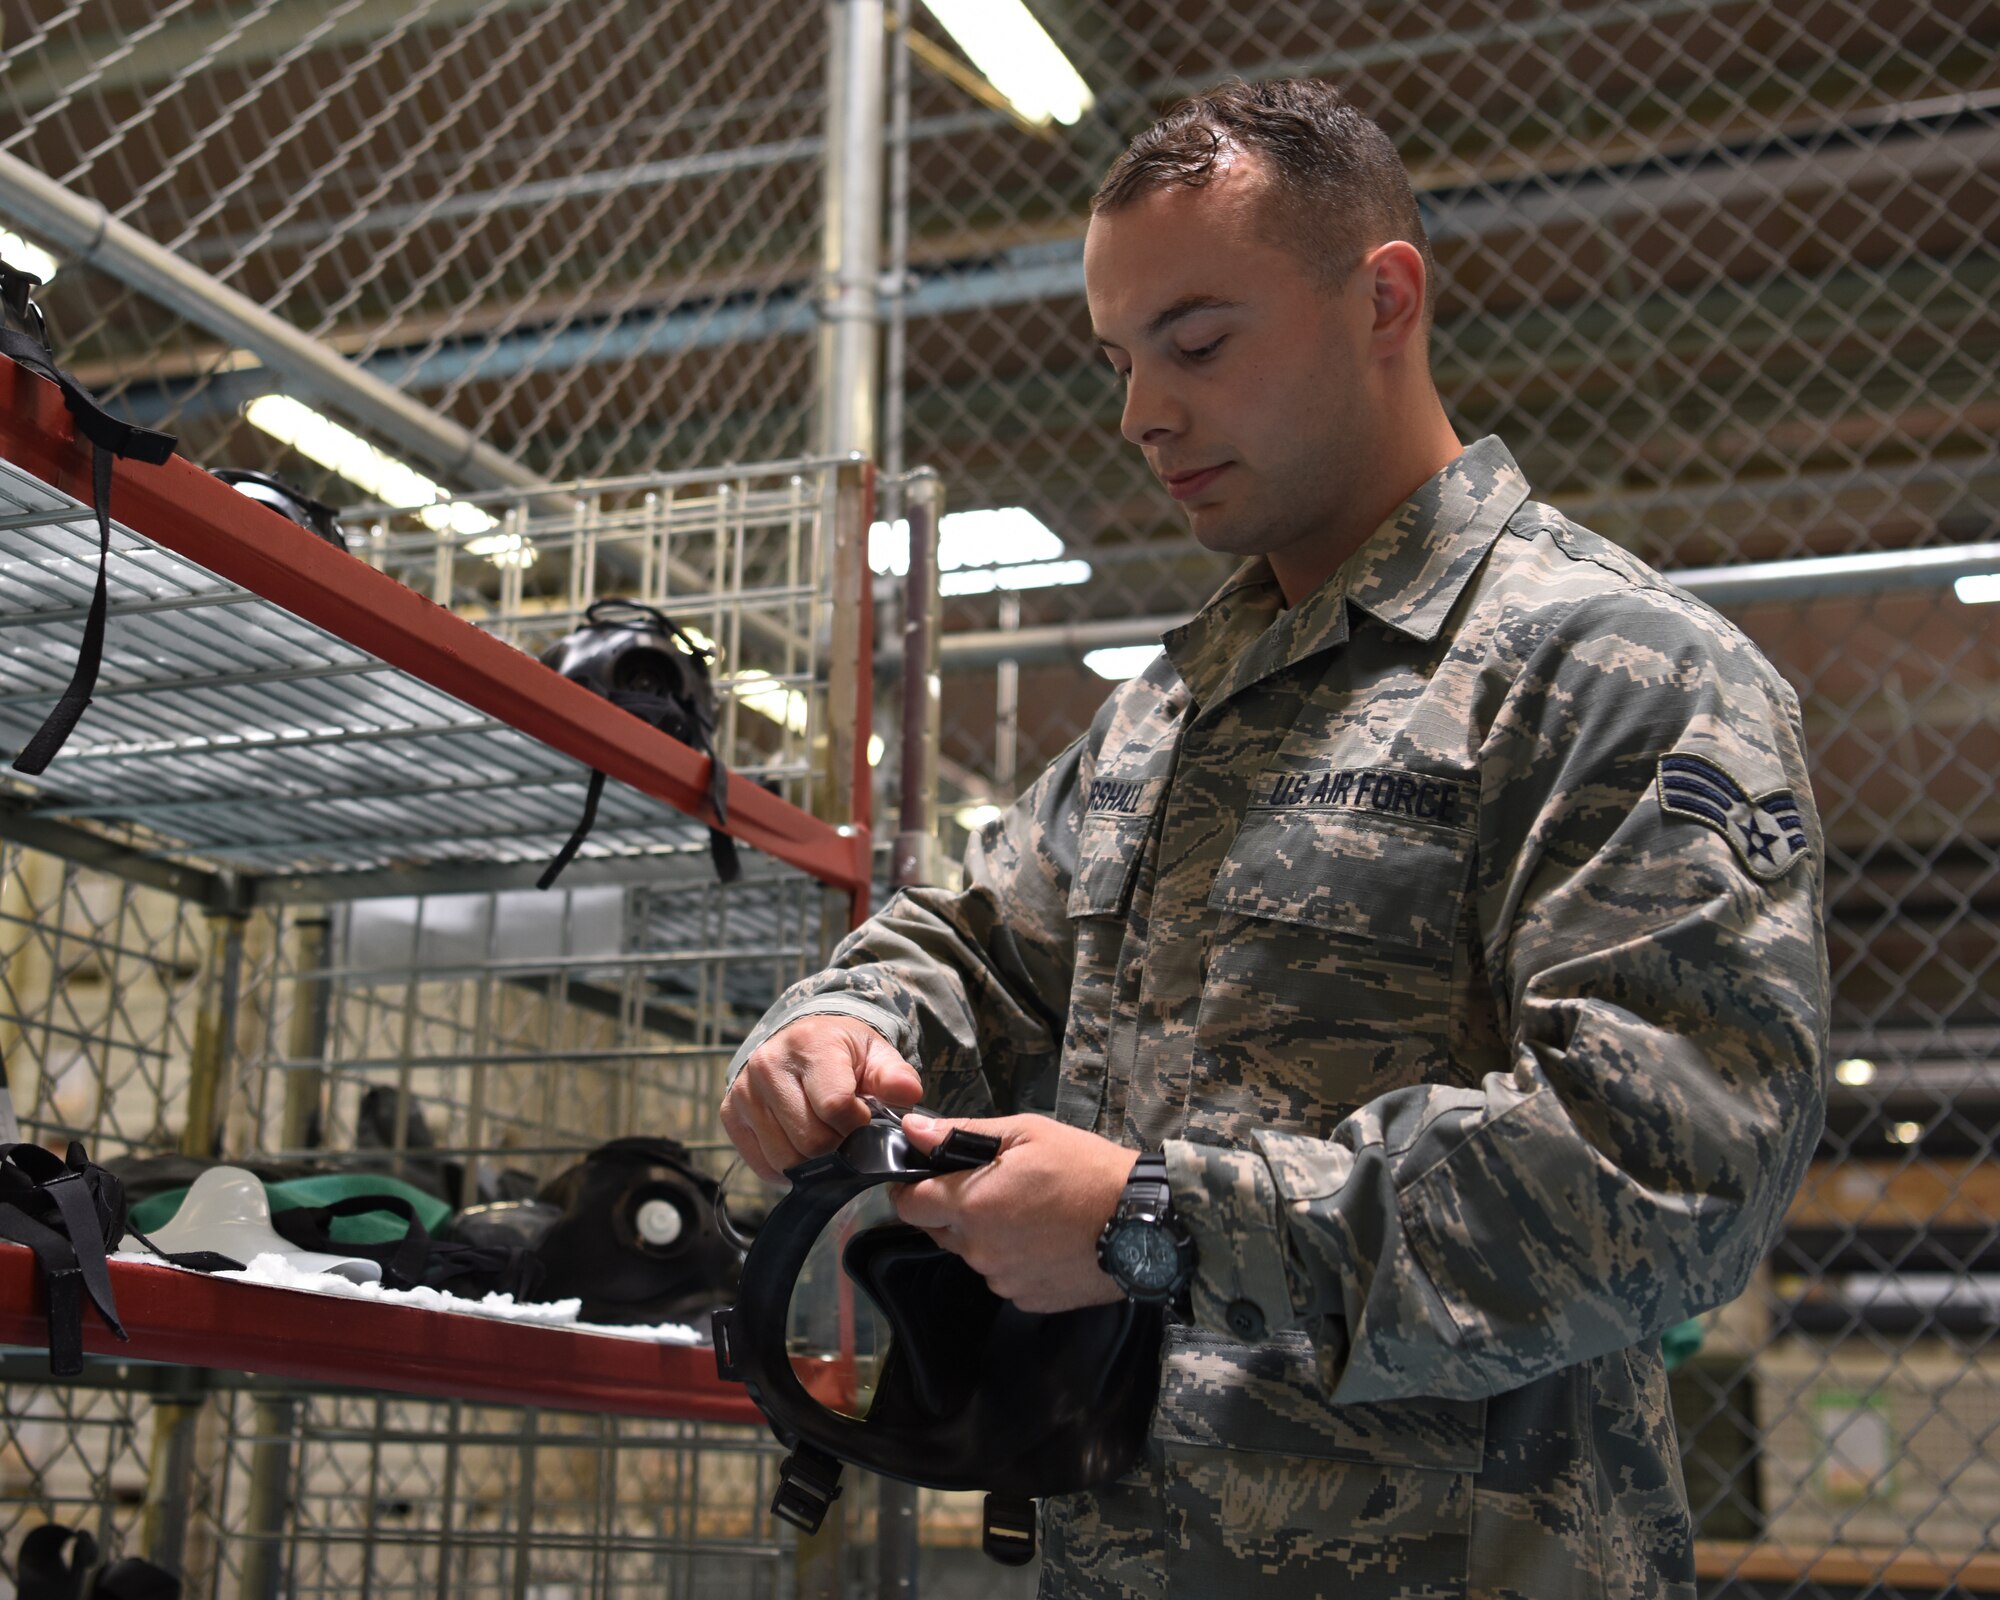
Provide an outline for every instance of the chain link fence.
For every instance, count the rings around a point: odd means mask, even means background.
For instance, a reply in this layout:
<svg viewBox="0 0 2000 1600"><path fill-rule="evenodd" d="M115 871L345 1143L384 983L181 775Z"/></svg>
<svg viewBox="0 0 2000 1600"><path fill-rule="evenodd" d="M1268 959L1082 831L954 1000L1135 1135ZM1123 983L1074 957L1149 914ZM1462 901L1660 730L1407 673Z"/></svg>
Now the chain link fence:
<svg viewBox="0 0 2000 1600"><path fill-rule="evenodd" d="M0 149L176 254L203 282L235 291L545 477L566 479L802 454L811 417L812 304L822 177L825 26L819 6L788 0L643 0L597 5L516 0L263 0L210 4L69 2L0 9ZM243 422L244 403L283 386L237 346L61 249L43 301L70 369L126 416L179 431L188 458L212 467L281 468L340 503L356 495Z"/></svg>

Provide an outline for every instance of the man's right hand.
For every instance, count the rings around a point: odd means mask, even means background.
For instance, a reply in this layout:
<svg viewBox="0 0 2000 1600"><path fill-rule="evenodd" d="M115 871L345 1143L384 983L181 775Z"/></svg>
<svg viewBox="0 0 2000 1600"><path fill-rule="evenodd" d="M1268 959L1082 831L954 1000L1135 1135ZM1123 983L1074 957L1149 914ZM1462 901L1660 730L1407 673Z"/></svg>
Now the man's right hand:
<svg viewBox="0 0 2000 1600"><path fill-rule="evenodd" d="M788 1167L834 1148L848 1135L868 1122L871 1112L860 1096L868 1094L899 1108L914 1105L923 1093L919 1074L874 1029L851 1017L821 1013L800 1018L771 1036L750 1056L721 1103L722 1124L744 1160L761 1178L777 1181Z"/></svg>

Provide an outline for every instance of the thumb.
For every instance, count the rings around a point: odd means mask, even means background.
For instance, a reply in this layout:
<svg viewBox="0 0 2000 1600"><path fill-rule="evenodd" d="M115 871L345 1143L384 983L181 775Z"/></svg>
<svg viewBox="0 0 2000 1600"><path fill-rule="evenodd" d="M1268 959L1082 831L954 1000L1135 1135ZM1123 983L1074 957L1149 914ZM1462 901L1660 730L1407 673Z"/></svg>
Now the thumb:
<svg viewBox="0 0 2000 1600"><path fill-rule="evenodd" d="M961 1130L971 1133L985 1133L1001 1139L1004 1145L1019 1126L1022 1118L992 1119L940 1118L921 1113L911 1113L902 1118L901 1129L910 1142L924 1153L929 1154L953 1132Z"/></svg>
<svg viewBox="0 0 2000 1600"><path fill-rule="evenodd" d="M871 1035L866 1052L856 1076L856 1093L873 1096L892 1106L908 1106L916 1104L922 1098L923 1086L918 1072L877 1035Z"/></svg>

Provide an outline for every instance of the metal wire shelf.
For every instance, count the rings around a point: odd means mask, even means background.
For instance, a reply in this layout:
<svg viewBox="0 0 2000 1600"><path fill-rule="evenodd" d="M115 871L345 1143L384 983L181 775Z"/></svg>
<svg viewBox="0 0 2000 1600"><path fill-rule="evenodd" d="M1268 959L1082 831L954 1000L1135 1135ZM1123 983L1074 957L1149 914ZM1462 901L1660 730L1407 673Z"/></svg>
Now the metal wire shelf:
<svg viewBox="0 0 2000 1600"><path fill-rule="evenodd" d="M66 747L13 814L28 821L123 831L153 861L196 860L249 875L405 873L446 866L514 870L548 860L581 817L590 767L621 781L607 786L586 854L646 862L705 861L708 760L543 667L529 655L242 497L183 460L154 468L118 463L108 583L112 613L95 702ZM0 742L21 745L68 682L95 580L97 531L85 499L88 460L52 387L5 362L0 386ZM832 886L866 895L866 826L823 824L761 784L802 795L807 776L798 760L759 763L732 750L728 832ZM519 636L521 616L507 612L503 631Z"/></svg>

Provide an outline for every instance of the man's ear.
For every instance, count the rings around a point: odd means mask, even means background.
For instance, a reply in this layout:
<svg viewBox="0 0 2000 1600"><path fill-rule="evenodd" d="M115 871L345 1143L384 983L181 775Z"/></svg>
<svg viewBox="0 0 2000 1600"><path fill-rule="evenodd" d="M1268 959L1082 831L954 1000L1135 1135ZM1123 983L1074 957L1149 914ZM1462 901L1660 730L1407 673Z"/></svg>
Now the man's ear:
<svg viewBox="0 0 2000 1600"><path fill-rule="evenodd" d="M1377 355L1395 355L1421 334L1427 281L1424 259L1413 243L1392 239L1366 253L1361 266L1368 277L1373 314L1372 341Z"/></svg>

